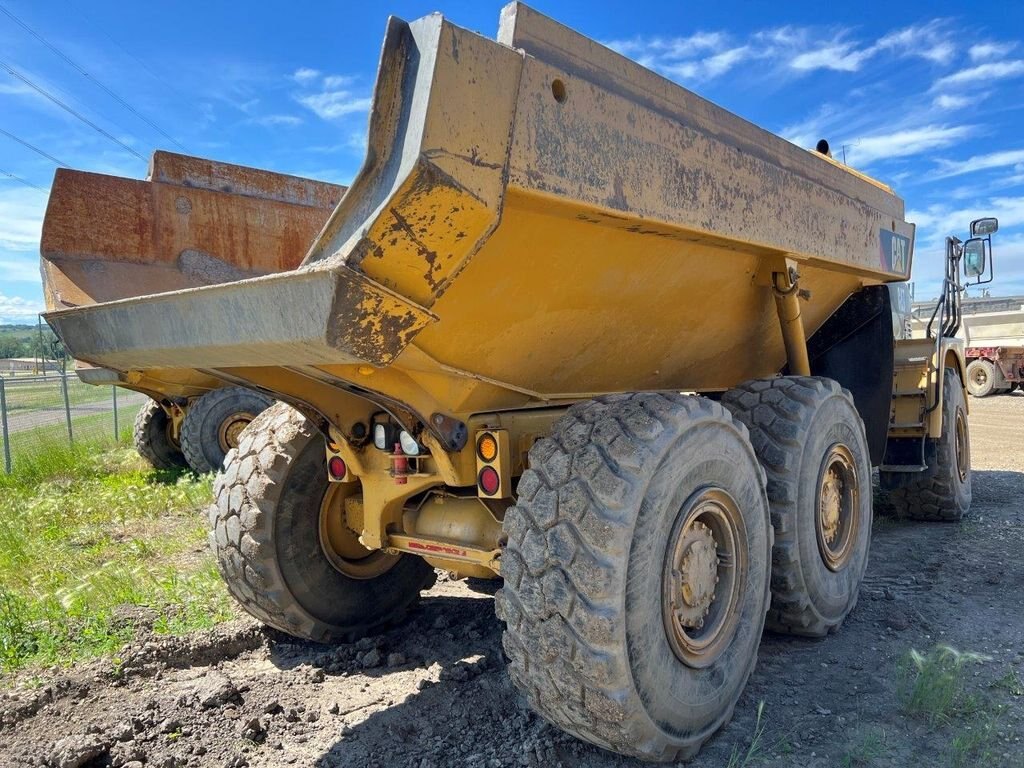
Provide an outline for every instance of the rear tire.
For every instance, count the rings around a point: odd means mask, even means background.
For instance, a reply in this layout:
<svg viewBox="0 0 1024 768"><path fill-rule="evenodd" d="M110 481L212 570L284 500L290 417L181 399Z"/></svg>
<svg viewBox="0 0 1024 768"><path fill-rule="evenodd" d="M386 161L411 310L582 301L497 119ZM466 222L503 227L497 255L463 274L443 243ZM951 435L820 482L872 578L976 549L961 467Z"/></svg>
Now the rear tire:
<svg viewBox="0 0 1024 768"><path fill-rule="evenodd" d="M186 459L172 435L170 418L165 410L157 401L150 399L139 411L135 418L133 430L133 442L138 453L157 470L174 470L186 467Z"/></svg>
<svg viewBox="0 0 1024 768"><path fill-rule="evenodd" d="M880 486L886 491L897 516L922 521L960 521L970 508L972 497L969 431L964 397L960 378L952 368L944 371L942 427L942 436L937 439L928 439L926 445L926 458L928 469L920 473L880 472Z"/></svg>
<svg viewBox="0 0 1024 768"><path fill-rule="evenodd" d="M771 533L763 476L744 429L721 406L704 398L672 394L644 393L605 397L574 405L530 451L530 467L520 479L517 504L507 511L503 527L509 541L502 557L503 588L496 597L497 614L507 624L502 642L510 660L510 676L532 707L549 721L584 740L622 754L660 761L691 757L729 718L754 666L768 602Z"/></svg>
<svg viewBox="0 0 1024 768"><path fill-rule="evenodd" d="M260 621L296 637L322 642L349 641L384 630L401 620L420 592L433 584L436 573L422 558L408 555L393 556L362 549L362 559L352 559L350 573L343 573L330 557L322 537L322 505L336 490L357 484L328 482L323 438L306 418L284 403L277 403L257 417L245 432L238 448L231 450L214 484L215 502L210 509L210 543L229 591L245 610Z"/></svg>
<svg viewBox="0 0 1024 768"><path fill-rule="evenodd" d="M860 585L867 567L872 520L871 466L863 423L848 391L828 378L791 376L750 381L725 393L721 402L749 429L753 447L768 476L767 489L775 535L771 580L772 604L766 623L774 631L819 638L837 629L857 603Z"/></svg>
<svg viewBox="0 0 1024 768"><path fill-rule="evenodd" d="M981 398L1002 390L1005 384L1005 380L1000 369L989 360L981 359L976 359L969 364L966 371L968 392L971 396Z"/></svg>
<svg viewBox="0 0 1024 768"><path fill-rule="evenodd" d="M260 393L243 387L228 387L208 392L192 402L187 411L181 427L181 447L189 466L198 474L219 471L229 450L237 445L241 432L254 418L271 405L272 400Z"/></svg>

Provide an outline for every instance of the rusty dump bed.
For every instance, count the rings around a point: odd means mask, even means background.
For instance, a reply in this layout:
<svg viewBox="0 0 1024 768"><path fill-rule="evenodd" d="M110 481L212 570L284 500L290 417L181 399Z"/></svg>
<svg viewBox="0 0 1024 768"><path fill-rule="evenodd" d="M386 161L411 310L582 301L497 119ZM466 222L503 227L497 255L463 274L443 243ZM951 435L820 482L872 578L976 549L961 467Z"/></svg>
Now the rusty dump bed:
<svg viewBox="0 0 1024 768"><path fill-rule="evenodd" d="M811 297L801 307L810 334L861 286L908 278L914 226L904 220L904 204L888 188L781 139L518 3L503 9L497 41L459 28L438 15L388 23L374 96L365 164L297 269L214 285L187 282L177 241L138 247L167 271L146 281L143 290L164 291L125 299L90 289L97 304L69 309L53 303L47 318L76 357L123 372L189 366L320 406L326 391L344 391L428 418L431 413L467 414L514 408L614 391L657 389L713 390L781 369L786 356L768 280L792 258ZM263 240L249 243L250 260L234 267L272 272L291 237L270 221ZM63 196L58 185L47 215L47 235L72 206L91 205L101 221L106 201ZM62 253L87 251L105 235L86 227L63 235ZM150 227L125 213L117 237ZM60 264L70 282L86 279L84 269L71 273L67 256ZM219 238L213 217L195 235ZM181 215L174 200L165 215Z"/></svg>
<svg viewBox="0 0 1024 768"><path fill-rule="evenodd" d="M62 169L56 171L41 239L41 266L48 311L94 304L168 290L176 290L244 279L296 268L345 191L343 186L204 159L159 151L154 154L146 181ZM79 364L77 371L81 380L95 384L126 384L154 395L192 396L221 384L215 377L190 369L148 371L144 377Z"/></svg>

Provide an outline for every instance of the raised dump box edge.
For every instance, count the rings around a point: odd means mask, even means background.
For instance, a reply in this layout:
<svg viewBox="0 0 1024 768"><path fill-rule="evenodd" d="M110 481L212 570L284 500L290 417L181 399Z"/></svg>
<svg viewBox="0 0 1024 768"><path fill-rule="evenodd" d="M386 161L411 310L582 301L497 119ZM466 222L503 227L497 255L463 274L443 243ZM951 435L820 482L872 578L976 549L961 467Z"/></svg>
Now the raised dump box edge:
<svg viewBox="0 0 1024 768"><path fill-rule="evenodd" d="M432 360L440 375L482 381L507 392L482 408L522 402L516 391L541 399L563 399L635 386L704 389L724 386L730 380L778 369L785 359L772 308L770 276L787 257L799 260L803 286L813 297L803 308L803 324L812 333L861 284L903 278L910 267L912 226L902 221L902 202L883 189L779 139L520 5L505 13L501 36L528 49L524 53L457 28L436 15L410 24L390 21L371 113L368 161L305 259L317 277L300 277L305 269L276 277L274 285L321 280L326 285L377 284L405 299L396 314L346 313L356 327L339 330L330 310L313 317L308 307L280 300L281 321L264 340L264 324L243 310L267 299L265 284L247 280L224 287L82 309L72 317L55 311L48 318L84 359L121 369L191 365L216 368L369 363L395 359L420 329L426 329L416 356ZM592 309L546 330L536 326L536 317L566 315L551 287L565 281L571 269L579 300L589 294ZM608 372L598 340L636 356L635 369L650 371L638 383ZM387 355L356 355L353 333L376 334L390 324L410 331L386 343ZM663 318L656 328L689 328L691 333L666 344L631 342L653 313ZM740 309L708 326L711 306L733 305ZM457 288L426 323L411 321ZM559 40L554 65L540 59L555 46L533 40ZM551 94L555 79L567 89L563 102ZM413 409L425 415L439 406L436 399ZM569 61L586 61L573 70L559 69ZM567 361L562 352L568 345L578 353ZM694 293L694 280L704 281L706 290ZM685 312L677 296L693 304ZM118 322L100 318L116 311Z"/></svg>

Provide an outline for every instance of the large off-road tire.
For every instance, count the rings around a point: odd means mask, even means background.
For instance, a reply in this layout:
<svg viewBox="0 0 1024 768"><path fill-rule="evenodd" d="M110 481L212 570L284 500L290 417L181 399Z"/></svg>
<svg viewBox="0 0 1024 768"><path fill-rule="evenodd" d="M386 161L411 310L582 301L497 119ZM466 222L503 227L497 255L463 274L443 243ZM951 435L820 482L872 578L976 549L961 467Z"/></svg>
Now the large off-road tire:
<svg viewBox="0 0 1024 768"><path fill-rule="evenodd" d="M921 521L959 521L970 508L972 497L969 430L961 381L954 369L946 369L944 373L942 425L942 436L937 439L928 439L925 446L925 458L929 469L918 473L880 472L880 484L883 490L888 491L889 500L898 516Z"/></svg>
<svg viewBox="0 0 1024 768"><path fill-rule="evenodd" d="M775 536L771 572L772 602L766 625L774 631L817 638L837 629L855 605L868 560L872 519L871 465L863 423L849 392L828 378L791 376L749 381L725 393L721 401L750 431L750 439L767 476L767 490Z"/></svg>
<svg viewBox="0 0 1024 768"><path fill-rule="evenodd" d="M500 565L505 584L496 597L497 614L507 624L503 639L513 681L536 711L554 724L591 743L627 755L661 761L689 757L728 720L754 666L768 601L771 532L763 475L743 428L717 402L674 394L642 393L605 397L572 406L548 436L532 446L515 505L506 512L504 530L508 540Z"/></svg>
<svg viewBox="0 0 1024 768"><path fill-rule="evenodd" d="M170 418L162 406L151 398L139 411L136 416L133 429L133 441L137 452L155 468L162 470L172 470L186 467L186 460L180 448L173 438Z"/></svg>
<svg viewBox="0 0 1024 768"><path fill-rule="evenodd" d="M350 531L339 549L323 532L339 521L343 504L331 504L331 500L358 489L357 483L328 483L323 438L303 415L283 403L277 403L257 417L247 428L237 449L232 449L214 484L215 503L210 508L210 542L229 591L247 612L259 620L296 637L322 642L349 641L380 631L398 622L422 591L434 583L435 571L419 557L363 550Z"/></svg>
<svg viewBox="0 0 1024 768"><path fill-rule="evenodd" d="M261 393L242 387L227 387L208 392L192 402L187 411L181 426L181 447L189 466L199 474L220 470L227 452L238 445L238 441L243 430L255 417L271 405L272 400Z"/></svg>
<svg viewBox="0 0 1024 768"><path fill-rule="evenodd" d="M1001 369L989 360L981 359L975 359L967 367L966 374L968 391L971 396L981 398L1005 390L1007 386Z"/></svg>

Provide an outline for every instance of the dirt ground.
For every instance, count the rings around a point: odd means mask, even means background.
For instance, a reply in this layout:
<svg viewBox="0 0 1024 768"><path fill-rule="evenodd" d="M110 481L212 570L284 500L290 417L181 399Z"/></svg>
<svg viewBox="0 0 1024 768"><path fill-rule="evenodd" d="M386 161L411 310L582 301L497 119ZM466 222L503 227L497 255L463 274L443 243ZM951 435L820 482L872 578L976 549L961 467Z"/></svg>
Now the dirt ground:
<svg viewBox="0 0 1024 768"><path fill-rule="evenodd" d="M552 728L525 709L506 677L491 587L441 580L399 629L349 645L328 647L295 641L245 620L184 638L157 638L145 633L114 662L103 660L41 678L27 675L0 696L0 766L253 766L410 766L417 768L459 766L590 766L608 768L642 765L584 744ZM963 524L928 524L876 519L869 570L855 611L838 633L818 642L765 634L754 674L731 721L689 766L936 766L947 765L1024 766L1024 713L1019 682L1024 676L1024 453L1024 393L970 401L975 504ZM966 687L979 704L973 713L935 722L905 713L897 691L908 650L927 651L940 643L988 657L965 668ZM762 732L753 747L760 708ZM964 751L973 733L981 744Z"/></svg>

